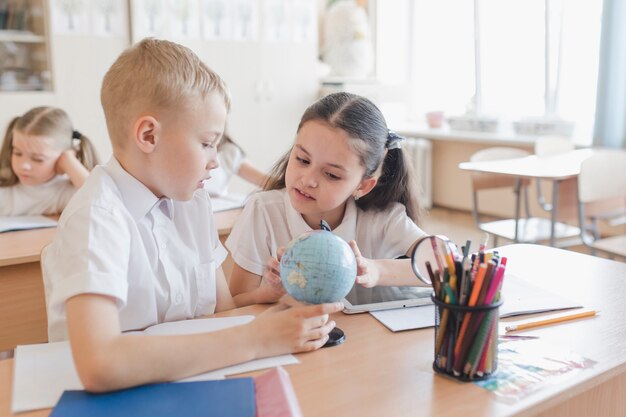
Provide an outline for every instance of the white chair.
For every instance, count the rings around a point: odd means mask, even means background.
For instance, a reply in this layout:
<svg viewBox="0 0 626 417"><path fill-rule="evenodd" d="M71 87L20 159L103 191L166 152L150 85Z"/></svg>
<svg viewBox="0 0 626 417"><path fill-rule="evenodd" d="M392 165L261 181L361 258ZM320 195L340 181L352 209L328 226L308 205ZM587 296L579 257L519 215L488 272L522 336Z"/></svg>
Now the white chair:
<svg viewBox="0 0 626 417"><path fill-rule="evenodd" d="M568 138L561 136L550 136L539 137L535 143L534 148L535 155L540 158L553 156L575 150L573 142ZM577 202L576 197L576 179L563 181L560 185L561 205L566 206L576 206ZM542 180L537 180L536 184L537 200L539 204L545 211L550 212L552 209L552 204L546 201L542 193ZM558 211L562 211L560 206Z"/></svg>
<svg viewBox="0 0 626 417"><path fill-rule="evenodd" d="M579 222L583 243L591 249L592 253L599 251L612 257L616 256L626 259L626 224L624 220L626 216L626 175L624 171L626 164L626 151L616 150L599 150L583 162L578 180ZM604 238L599 229L599 223L602 219L608 233Z"/></svg>
<svg viewBox="0 0 626 417"><path fill-rule="evenodd" d="M475 223L479 230L489 233L493 238L493 245L497 246L498 238L501 237L514 242L535 243L550 240L551 223L549 219L545 218L532 217L530 213L528 191L530 180L503 175L472 172L471 177L473 203L472 212ZM481 213L479 201L479 195L482 191L499 188L511 188L515 195L515 206L514 213L512 218L489 221L485 221ZM501 147L493 147L476 152L469 158L473 162L519 158L531 155L527 151L515 148ZM577 236L579 233L577 228L560 223L555 224L555 234L557 238ZM522 201L524 206L524 216L521 215L521 209Z"/></svg>
<svg viewBox="0 0 626 417"><path fill-rule="evenodd" d="M470 175L472 187L472 213L475 223L479 230L489 233L493 238L493 245L497 246L498 237L503 237L515 241L519 241L521 236L515 231L519 231L519 225L526 220L520 218L520 207L521 201L523 198L526 217L529 217L528 196L528 190L529 181L503 175L472 172ZM511 188L515 194L515 214L514 218L494 221L484 221L480 208L480 199L479 195L482 191L501 188ZM494 147L481 150L475 153L470 157L470 161L474 162L518 158L527 156L531 153L521 149L504 147Z"/></svg>

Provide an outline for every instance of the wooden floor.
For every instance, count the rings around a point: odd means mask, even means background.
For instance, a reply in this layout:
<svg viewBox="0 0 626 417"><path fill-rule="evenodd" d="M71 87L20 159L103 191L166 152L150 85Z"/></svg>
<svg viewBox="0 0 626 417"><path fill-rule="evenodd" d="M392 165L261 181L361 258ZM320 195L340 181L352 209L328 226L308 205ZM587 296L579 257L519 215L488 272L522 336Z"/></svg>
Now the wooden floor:
<svg viewBox="0 0 626 417"><path fill-rule="evenodd" d="M477 229L475 225L470 212L455 210L439 207L434 207L428 210L425 210L419 226L427 233L446 236L460 246L464 244L467 240L471 240L472 244L472 251L477 250L479 244L484 238L484 233ZM582 253L590 254L590 251L584 245L568 246L566 249ZM500 237L496 246L502 246L513 243ZM495 246L493 240L489 240L487 248Z"/></svg>

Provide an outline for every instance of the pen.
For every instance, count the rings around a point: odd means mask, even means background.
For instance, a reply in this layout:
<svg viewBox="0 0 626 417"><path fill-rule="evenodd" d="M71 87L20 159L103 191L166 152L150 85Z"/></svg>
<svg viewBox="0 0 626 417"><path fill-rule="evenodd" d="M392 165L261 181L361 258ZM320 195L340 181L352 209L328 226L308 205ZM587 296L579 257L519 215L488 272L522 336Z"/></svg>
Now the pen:
<svg viewBox="0 0 626 417"><path fill-rule="evenodd" d="M537 327L545 325L563 322L573 320L580 318L595 316L598 312L594 310L588 310L580 312L565 314L538 320L530 321L518 324L507 325L505 328L506 332L520 330Z"/></svg>

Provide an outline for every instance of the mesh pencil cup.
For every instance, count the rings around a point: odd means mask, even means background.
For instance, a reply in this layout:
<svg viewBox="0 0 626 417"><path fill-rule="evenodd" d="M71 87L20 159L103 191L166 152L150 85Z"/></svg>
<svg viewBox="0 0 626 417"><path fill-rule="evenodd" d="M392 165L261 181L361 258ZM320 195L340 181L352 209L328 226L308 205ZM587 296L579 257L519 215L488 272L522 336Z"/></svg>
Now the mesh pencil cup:
<svg viewBox="0 0 626 417"><path fill-rule="evenodd" d="M435 305L435 339L433 368L436 372L448 375L462 381L476 381L488 378L497 370L497 353L499 310L502 300L492 304L471 307L462 305L449 304L438 299L434 294L430 296Z"/></svg>

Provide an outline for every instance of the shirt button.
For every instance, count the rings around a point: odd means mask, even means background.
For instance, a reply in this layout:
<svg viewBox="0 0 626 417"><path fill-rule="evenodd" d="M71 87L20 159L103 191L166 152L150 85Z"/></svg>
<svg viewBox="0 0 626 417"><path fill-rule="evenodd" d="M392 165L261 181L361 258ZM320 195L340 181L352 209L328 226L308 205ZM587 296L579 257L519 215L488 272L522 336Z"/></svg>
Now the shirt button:
<svg viewBox="0 0 626 417"><path fill-rule="evenodd" d="M160 244L160 246L163 250L164 249L167 247L167 243L164 242Z"/></svg>
<svg viewBox="0 0 626 417"><path fill-rule="evenodd" d="M183 299L183 295L180 293L178 293L176 297L176 302L178 303L182 303Z"/></svg>

